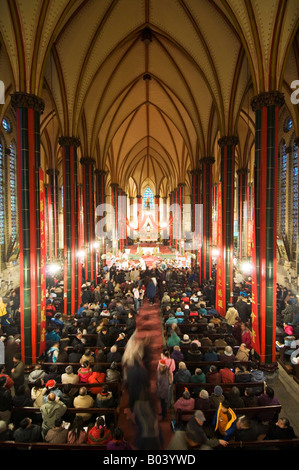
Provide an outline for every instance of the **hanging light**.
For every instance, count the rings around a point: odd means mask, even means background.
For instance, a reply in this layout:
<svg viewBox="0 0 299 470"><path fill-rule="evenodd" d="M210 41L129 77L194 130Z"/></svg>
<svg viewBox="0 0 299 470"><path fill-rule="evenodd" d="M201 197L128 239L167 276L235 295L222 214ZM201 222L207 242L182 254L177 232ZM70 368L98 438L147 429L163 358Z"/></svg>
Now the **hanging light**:
<svg viewBox="0 0 299 470"><path fill-rule="evenodd" d="M241 261L240 268L241 272L246 275L250 275L252 273L253 269L253 264L251 262L247 261L243 261L242 263Z"/></svg>
<svg viewBox="0 0 299 470"><path fill-rule="evenodd" d="M61 266L57 263L52 263L48 265L47 264L46 268L48 272L50 275L54 275L58 273L61 269Z"/></svg>

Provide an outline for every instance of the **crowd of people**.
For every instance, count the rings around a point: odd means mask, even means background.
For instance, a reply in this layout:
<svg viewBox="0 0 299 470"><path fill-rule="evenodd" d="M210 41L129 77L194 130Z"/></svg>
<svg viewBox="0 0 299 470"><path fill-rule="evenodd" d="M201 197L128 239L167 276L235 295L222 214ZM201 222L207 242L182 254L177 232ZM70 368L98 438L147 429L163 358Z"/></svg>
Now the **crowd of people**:
<svg viewBox="0 0 299 470"><path fill-rule="evenodd" d="M251 340L251 279L235 284L234 301L228 305L225 317L221 317L215 308L216 285L214 278L199 284L199 272L197 268L180 268L168 265L141 270L136 267L132 269L106 268L99 275L96 283L86 282L82 287L81 306L70 318L64 315L60 307L63 303L63 285L58 279L49 288L47 296L47 321L46 350L30 373L26 375L20 352L20 314L18 291L14 291L1 302L1 337L5 350L5 358L0 375L0 441L13 440L17 442L80 443L99 444L109 449L158 449L164 445L153 404L150 399L149 370L151 355L150 341L136 339L136 320L145 299L152 305L159 304L164 337L164 348L157 366L155 394L159 402L161 421L169 419L169 409L173 419L177 410L188 411L194 414L178 429L174 418L171 422L173 431L168 450L178 450L225 447L230 440L289 439L296 437L287 418L267 415L264 406L279 404L273 389L266 384L266 378L258 366ZM123 429L119 428L110 414L98 416L88 411L69 414L67 408L117 408L121 398L113 384L120 384L128 390L129 406L138 429L138 439L132 443L125 440ZM278 285L277 293L278 311L277 329L282 325L284 337L288 334L286 325L292 327L292 333L299 322L296 297ZM261 406L261 413L252 418L238 415L235 409ZM176 384L187 384L180 397L176 397L174 392ZM256 382L258 386L239 389L238 383ZM20 411L24 407L36 407L38 412L30 414ZM214 410L212 421L205 416L206 410ZM209 393L206 384L214 386ZM192 369L189 364L201 363Z"/></svg>

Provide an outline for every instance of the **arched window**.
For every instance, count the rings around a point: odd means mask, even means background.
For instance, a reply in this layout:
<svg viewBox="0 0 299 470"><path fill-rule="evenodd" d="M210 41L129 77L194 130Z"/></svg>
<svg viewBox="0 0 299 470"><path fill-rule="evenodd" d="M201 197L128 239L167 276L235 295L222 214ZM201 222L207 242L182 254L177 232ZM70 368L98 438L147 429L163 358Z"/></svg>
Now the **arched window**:
<svg viewBox="0 0 299 470"><path fill-rule="evenodd" d="M3 141L0 135L0 252L1 260L3 259L5 248L5 174L4 167L5 169L5 164L4 153L5 155L4 145Z"/></svg>
<svg viewBox="0 0 299 470"><path fill-rule="evenodd" d="M283 236L286 234L286 228L287 206L287 160L286 145L284 141L281 147L280 160L280 203L280 231Z"/></svg>
<svg viewBox="0 0 299 470"><path fill-rule="evenodd" d="M0 271L6 266L3 263L10 261L16 261L18 249L18 205L17 182L17 170L16 147L13 122L8 118L2 119L2 127L3 131L0 134L0 258L1 256Z"/></svg>
<svg viewBox="0 0 299 470"><path fill-rule="evenodd" d="M154 207L154 198L152 190L148 187L147 187L144 193L143 200L143 207L148 210L152 210Z"/></svg>
<svg viewBox="0 0 299 470"><path fill-rule="evenodd" d="M298 221L298 162L298 148L296 144L293 145L292 172L292 187L291 191L292 197L292 238L291 249L293 253L293 259L295 257L297 246Z"/></svg>
<svg viewBox="0 0 299 470"><path fill-rule="evenodd" d="M15 241L17 237L17 178L16 155L16 149L15 144L16 143L12 142L9 148L10 152L9 156L8 173L9 180L8 181L8 188L9 196L8 200L10 201L10 234L12 241Z"/></svg>

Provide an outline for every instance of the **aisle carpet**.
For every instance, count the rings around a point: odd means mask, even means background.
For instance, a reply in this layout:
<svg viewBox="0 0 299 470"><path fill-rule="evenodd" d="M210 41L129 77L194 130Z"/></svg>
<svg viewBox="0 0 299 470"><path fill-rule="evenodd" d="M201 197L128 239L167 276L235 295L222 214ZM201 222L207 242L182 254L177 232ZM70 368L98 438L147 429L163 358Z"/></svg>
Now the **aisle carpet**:
<svg viewBox="0 0 299 470"><path fill-rule="evenodd" d="M155 410L158 420L162 436L163 448L166 449L168 445L169 441L172 436L170 425L172 418L172 412L169 408L167 418L163 421L161 420L160 411L160 404L155 395L156 389L156 379L157 369L163 347L163 338L159 305L156 301L155 305L150 305L148 300L146 297L143 304L136 316L137 336L141 338L149 337L151 346L152 358L150 366L151 380L151 400L154 405ZM128 399L126 391L124 389L120 408L119 425L124 432L125 437L129 442L133 442L136 434L136 427L134 421L134 416L132 416L128 407Z"/></svg>

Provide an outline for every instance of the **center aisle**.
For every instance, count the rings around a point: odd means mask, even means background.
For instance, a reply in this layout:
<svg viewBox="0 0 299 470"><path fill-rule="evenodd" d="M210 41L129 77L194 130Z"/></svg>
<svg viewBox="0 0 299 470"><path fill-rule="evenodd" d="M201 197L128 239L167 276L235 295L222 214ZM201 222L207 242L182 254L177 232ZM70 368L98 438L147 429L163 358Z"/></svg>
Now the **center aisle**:
<svg viewBox="0 0 299 470"><path fill-rule="evenodd" d="M139 312L136 316L136 336L143 339L147 338L150 339L151 361L149 365L151 382L151 400L154 406L155 412L158 419L163 441L163 448L166 449L172 435L170 425L172 418L172 412L169 408L166 419L162 422L160 414L160 404L159 399L155 396L156 388L156 379L157 369L163 347L163 339L160 311L158 301L153 305L150 304L147 298L145 298L142 306L140 307ZM119 427L123 430L125 438L133 444L136 433L136 427L134 423L134 417L131 416L128 407L128 399L126 390L123 390L123 395L121 403L119 418Z"/></svg>

